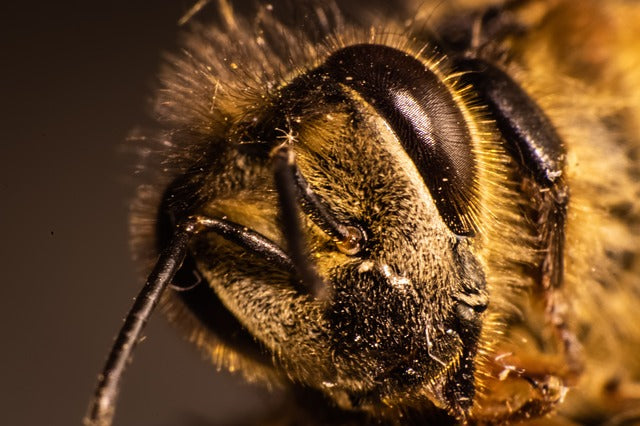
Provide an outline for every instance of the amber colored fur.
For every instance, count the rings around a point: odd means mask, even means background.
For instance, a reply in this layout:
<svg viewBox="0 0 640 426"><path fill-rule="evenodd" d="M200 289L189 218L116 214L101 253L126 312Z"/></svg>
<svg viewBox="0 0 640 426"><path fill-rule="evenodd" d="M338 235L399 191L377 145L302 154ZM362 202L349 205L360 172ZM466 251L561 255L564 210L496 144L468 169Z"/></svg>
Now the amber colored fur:
<svg viewBox="0 0 640 426"><path fill-rule="evenodd" d="M471 248L484 265L490 297L476 363L477 396L469 420L481 422L520 421L521 417L510 415L529 402L540 403L540 421L573 422L603 420L615 415L640 415L640 193L640 4L632 1L547 1L525 1L508 11L523 30L496 40L482 55L507 71L546 112L565 144L567 154L565 176L570 192L566 233L564 284L552 294L575 339L579 370L567 365L567 355L555 339L537 282L525 272L540 259L530 225L519 212L529 201L520 194L514 165L509 159L497 131L469 89L456 84L456 77L421 43L420 35L424 28L437 28L449 18L499 2L469 1L402 3L397 16L388 19L367 11L359 24L352 23L331 8L322 9L331 19L315 19L304 31L284 24L263 7L252 17L242 17L222 7L220 26L209 26L194 22L185 40L186 54L171 56L163 73L156 107L165 130L157 135L150 162L162 163L164 171L152 173L153 186L142 184L132 219L135 250L145 262L153 256L154 209L162 195L160 189L189 168L207 150L218 150L223 158L216 169L197 178L207 185L197 197L209 200L199 213L223 215L282 243L273 189L268 165L256 166L247 171L229 143L242 137L236 130L267 106L277 89L319 63L334 49L357 42L383 43L417 55L449 79L450 88L465 110L465 118L472 128L481 170L478 196L481 207L472 218L480 223L479 234ZM241 370L246 378L276 385L287 384L288 374L298 380L311 380L323 371L295 371L296 361L322 345L305 348L302 336L290 348L276 336L281 329L274 326L271 344L285 351L301 351L289 357L286 352L276 367L247 359L233 348L222 345L170 294L163 300L167 316L217 364L232 370ZM301 142L297 152L301 167L312 184L328 171L314 169L314 161L332 149L322 141L349 137L336 126L321 119L308 120L293 134L282 128L283 141ZM333 252L322 258L327 240L308 222L312 251L317 254L320 273L346 260ZM224 288L222 278L228 270L242 267L243 261L226 260L224 265L210 267L204 277ZM317 306L305 307L303 301L290 315L321 318ZM265 275L255 279L256 291L270 292L269 280L287 279ZM391 415L406 401L397 398L373 414ZM547 390L541 390L522 378L521 371L533 371ZM235 255L239 252L214 239L212 253ZM362 149L363 172L377 154ZM270 320L267 316L246 320L249 330ZM339 111L334 113L334 124L349 125ZM242 317L241 308L228 299L229 309ZM315 31L327 36L317 43L309 34ZM344 161L359 151L338 154Z"/></svg>

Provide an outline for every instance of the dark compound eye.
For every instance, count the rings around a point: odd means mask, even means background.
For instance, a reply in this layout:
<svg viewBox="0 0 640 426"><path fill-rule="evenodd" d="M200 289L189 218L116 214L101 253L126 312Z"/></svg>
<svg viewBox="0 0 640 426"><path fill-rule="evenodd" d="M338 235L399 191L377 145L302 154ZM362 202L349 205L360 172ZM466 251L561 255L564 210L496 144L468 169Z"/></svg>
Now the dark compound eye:
<svg viewBox="0 0 640 426"><path fill-rule="evenodd" d="M387 46L368 44L361 44L344 48L331 55L321 67L320 72L358 92L388 123L418 170L429 190L441 216L452 231L459 235L472 235L474 230L472 214L476 200L476 166L472 148L472 138L462 113L445 83L423 63L409 54Z"/></svg>

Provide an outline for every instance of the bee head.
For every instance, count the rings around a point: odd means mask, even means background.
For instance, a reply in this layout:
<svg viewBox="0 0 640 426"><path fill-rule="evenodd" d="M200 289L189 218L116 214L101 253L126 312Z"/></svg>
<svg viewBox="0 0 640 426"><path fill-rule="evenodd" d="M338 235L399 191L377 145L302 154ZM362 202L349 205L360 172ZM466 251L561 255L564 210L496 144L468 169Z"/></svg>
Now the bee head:
<svg viewBox="0 0 640 426"><path fill-rule="evenodd" d="M474 206L474 160L463 118L449 94L427 68L403 52L378 45L363 45L334 54L324 65L298 77L260 108L261 114L238 120L227 139L235 141L219 154L228 168L222 173L211 173L207 187L216 188L216 192L198 191L205 196L195 213L229 220L264 237L274 247L268 256L252 254L220 235L204 234L197 237L190 249L197 268L224 307L238 321L233 326L254 340L264 354L262 361L285 373L287 378L322 391L342 407L368 410L372 407L431 403L461 416L472 406L474 391L474 359L488 298L483 270L474 253L474 225L470 219ZM300 276L269 259L275 250L296 258L284 229L290 226L278 206L278 189L273 177L273 152L284 147L290 152L286 160L299 184L301 231L306 244L308 261L331 296L319 299L303 292L293 284ZM369 54L377 67L356 84L338 65L355 59ZM358 244L347 247L339 237L339 227L358 230ZM410 75L381 79L379 73L387 73L391 66L412 70ZM423 78L422 86L433 89L420 93L407 80ZM353 74L357 76L362 64L354 64ZM383 87L368 88L365 82ZM220 262L215 259L235 259L231 262Z"/></svg>

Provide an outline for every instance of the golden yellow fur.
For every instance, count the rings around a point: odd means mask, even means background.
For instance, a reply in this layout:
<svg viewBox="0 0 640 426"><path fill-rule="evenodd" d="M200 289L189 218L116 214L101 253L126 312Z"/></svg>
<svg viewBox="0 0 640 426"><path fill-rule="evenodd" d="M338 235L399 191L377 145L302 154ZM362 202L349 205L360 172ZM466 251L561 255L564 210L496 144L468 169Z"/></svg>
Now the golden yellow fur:
<svg viewBox="0 0 640 426"><path fill-rule="evenodd" d="M539 260L532 228L520 211L529 201L519 191L514 162L509 159L497 129L470 89L457 83L457 75L439 63L442 55L423 43L421 31L436 27L457 13L501 2L463 1L421 3L412 21L370 22L370 26L347 23L325 28L321 18L315 24L327 39L317 44L304 31L283 24L265 7L258 10L256 21L226 14L227 29L195 24L185 40L185 53L172 57L163 75L163 88L159 93L158 110L168 130L159 138L173 146L165 156L170 167L156 179L166 185L200 159L204 149L226 151L231 143L248 143L242 129L271 104L279 89L322 62L333 50L356 43L376 43L391 46L416 56L448 85L471 131L478 164L477 207L471 220L478 223L478 236L469 247L485 269L490 302L484 321L476 362L477 399L470 416L481 421L499 421L531 400L552 400L547 410L569 419L604 417L640 407L640 182L640 5L634 1L610 1L527 1L509 11L526 31L508 35L495 44L491 59L508 72L546 112L564 142L567 153L565 175L570 192L566 232L564 285L553 293L558 307L581 346L579 350L584 369L578 376L564 365L566 355L555 340L536 280L525 271ZM304 338L294 339L291 349L277 326L263 340L279 357L276 367L252 360L219 341L170 293L163 302L168 317L219 366L240 371L249 379L275 384L287 382L287 375L299 381L325 373L322 369L295 371L297 358L329 357L323 345L296 348ZM243 171L242 158L229 154L229 163L200 178L214 190L197 194L210 200L198 213L226 217L283 244L277 217L277 203L273 186L267 183L237 191L223 180L233 166ZM354 136L347 131L349 115L341 110L306 118L295 134L280 128L284 142L295 143L300 167L312 185L323 182L327 173L317 160L334 155L346 162L351 154L371 159L381 155L394 161L393 149L369 150L365 144L335 155L337 141ZM135 249L148 257L152 252L153 215L148 206L160 202L158 189L144 186L132 222ZM312 256L322 274L351 260L326 248L331 241L309 221L306 225ZM227 269L213 267L204 274L231 312L241 317L245 314L224 281ZM518 370L527 368L545 373L550 395L545 395L517 376ZM300 299L290 315L323 321L318 306ZM270 180L270 167L262 165L245 178L250 183ZM211 238L212 253L238 255L219 238ZM242 290L278 294L278 284L265 290L260 278ZM422 395L386 399L389 411ZM243 321L252 334L258 335L263 317ZM347 172L343 178L346 193L359 186ZM433 389L426 387L423 394L433 400ZM408 178L409 192L420 186ZM285 301L273 311L286 311ZM300 351L291 359L286 351ZM384 126L373 117L372 126ZM299 334L308 329L291 327ZM363 107L364 115L376 115Z"/></svg>

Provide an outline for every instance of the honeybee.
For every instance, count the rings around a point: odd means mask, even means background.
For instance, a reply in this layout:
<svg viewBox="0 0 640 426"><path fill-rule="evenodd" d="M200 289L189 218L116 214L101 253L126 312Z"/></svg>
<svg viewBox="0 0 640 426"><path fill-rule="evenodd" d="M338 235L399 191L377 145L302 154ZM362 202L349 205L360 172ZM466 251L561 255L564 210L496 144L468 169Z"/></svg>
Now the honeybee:
<svg viewBox="0 0 640 426"><path fill-rule="evenodd" d="M279 420L291 424L417 424L588 423L629 424L640 421L640 122L640 2L620 0L428 1L415 5L406 1L383 13L346 4L297 4L291 8L265 5L248 15L236 14L231 3L219 0L215 26L192 22L182 52L171 57L162 73L157 109L161 129L144 153L158 164L151 184L141 185L132 220L134 245L144 261L160 255L113 348L85 423L110 424L120 377L146 319L158 300L169 319L218 366L239 372L248 380L291 389L295 404Z"/></svg>

